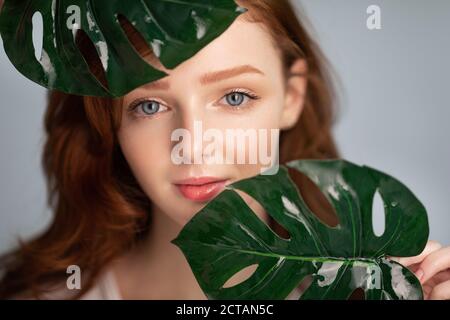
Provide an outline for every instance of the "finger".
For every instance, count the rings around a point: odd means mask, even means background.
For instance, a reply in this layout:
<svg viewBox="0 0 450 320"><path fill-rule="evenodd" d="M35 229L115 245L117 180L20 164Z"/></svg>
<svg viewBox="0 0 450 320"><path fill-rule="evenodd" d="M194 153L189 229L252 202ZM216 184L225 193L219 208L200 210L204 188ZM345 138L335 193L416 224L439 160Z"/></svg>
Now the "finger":
<svg viewBox="0 0 450 320"><path fill-rule="evenodd" d="M391 259L401 264L406 267L414 264L419 263L424 260L427 256L436 251L442 248L442 245L436 241L432 240L428 241L426 246L423 251L419 255L411 257L392 257Z"/></svg>
<svg viewBox="0 0 450 320"><path fill-rule="evenodd" d="M422 290L423 288L423 296L424 300L428 300L431 292L433 289L433 287L429 285L425 285L427 284L423 285Z"/></svg>
<svg viewBox="0 0 450 320"><path fill-rule="evenodd" d="M429 295L428 299L431 300L450 300L450 281L446 281L446 282L441 283L434 287Z"/></svg>
<svg viewBox="0 0 450 320"><path fill-rule="evenodd" d="M420 264L413 264L407 267L411 272L416 273L416 271L420 268Z"/></svg>
<svg viewBox="0 0 450 320"><path fill-rule="evenodd" d="M433 276L430 280L428 280L427 284L430 283L434 283L433 287L434 286L437 284L450 280L450 269L449 269L439 272Z"/></svg>
<svg viewBox="0 0 450 320"><path fill-rule="evenodd" d="M450 269L450 247L445 247L433 252L425 258L421 264L419 269L416 271L416 275L422 283L426 283L428 280L438 273L447 269Z"/></svg>

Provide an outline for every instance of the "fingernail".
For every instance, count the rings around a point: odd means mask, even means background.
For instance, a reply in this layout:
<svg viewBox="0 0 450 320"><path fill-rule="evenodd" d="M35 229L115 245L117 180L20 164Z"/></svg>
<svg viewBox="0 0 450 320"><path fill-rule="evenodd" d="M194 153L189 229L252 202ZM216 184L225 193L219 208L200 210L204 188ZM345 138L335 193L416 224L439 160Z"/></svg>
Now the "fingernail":
<svg viewBox="0 0 450 320"><path fill-rule="evenodd" d="M419 281L421 281L424 275L424 273L423 269L419 268L415 273L415 274Z"/></svg>

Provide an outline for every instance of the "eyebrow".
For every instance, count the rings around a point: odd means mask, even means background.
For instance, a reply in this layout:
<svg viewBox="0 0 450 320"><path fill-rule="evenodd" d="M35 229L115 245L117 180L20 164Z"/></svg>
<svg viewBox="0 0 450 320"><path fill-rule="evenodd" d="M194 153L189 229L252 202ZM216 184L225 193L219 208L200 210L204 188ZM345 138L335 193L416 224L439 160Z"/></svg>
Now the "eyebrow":
<svg viewBox="0 0 450 320"><path fill-rule="evenodd" d="M205 85L221 81L244 74L255 74L266 75L262 71L250 65L244 65L238 66L233 68L224 70L212 72L202 75L199 80L200 84ZM167 80L159 80L147 84L144 88L158 90L167 90L171 87Z"/></svg>

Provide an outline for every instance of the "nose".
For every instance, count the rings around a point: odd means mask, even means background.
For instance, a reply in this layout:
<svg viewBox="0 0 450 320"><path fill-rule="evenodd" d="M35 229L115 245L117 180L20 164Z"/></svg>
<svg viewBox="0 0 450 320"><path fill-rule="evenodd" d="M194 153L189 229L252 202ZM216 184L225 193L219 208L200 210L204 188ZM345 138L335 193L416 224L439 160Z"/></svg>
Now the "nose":
<svg viewBox="0 0 450 320"><path fill-rule="evenodd" d="M192 99L187 103L180 107L180 112L177 113L174 130L178 131L175 135L178 139L173 142L172 150L182 147L182 152L175 152L182 158L177 162L181 162L184 164L202 164L209 155L205 154L204 151L205 151L203 137L203 132L207 130L207 126L204 108L196 99Z"/></svg>

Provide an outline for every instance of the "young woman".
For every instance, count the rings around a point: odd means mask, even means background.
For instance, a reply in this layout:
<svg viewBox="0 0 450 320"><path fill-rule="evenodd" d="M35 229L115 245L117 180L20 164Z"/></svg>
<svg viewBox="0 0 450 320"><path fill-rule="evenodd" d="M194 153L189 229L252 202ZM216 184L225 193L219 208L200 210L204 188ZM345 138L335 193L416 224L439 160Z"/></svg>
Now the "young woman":
<svg viewBox="0 0 450 320"><path fill-rule="evenodd" d="M331 132L335 111L335 102L329 69L317 45L305 29L288 0L236 1L249 10L237 19L228 30L193 57L172 70L166 70L130 23L123 19L121 23L131 42L146 60L169 75L165 78L136 89L120 99L84 97L50 91L45 121L47 138L43 155L43 165L47 178L50 204L54 210L54 218L47 230L2 257L1 266L5 273L0 283L0 298L165 299L205 299L182 252L170 242L190 218L228 184L260 173L261 164L175 164L171 156L174 145L170 135L178 128L184 128L193 133L195 121L201 121L204 130L211 128L223 132L227 129L280 129L280 163L299 158L339 158ZM426 299L450 299L450 248L443 248L437 243L431 241L419 257L401 258L401 263L411 266L423 283ZM303 196L314 212L326 223L334 226L338 223L331 207L309 180L300 175L295 179ZM77 40L94 73L102 80L101 63L87 40L81 35ZM82 278L82 290L69 290L66 286L67 268L74 265L80 267ZM261 219L281 235L285 231L258 205L243 193L244 198ZM247 269L233 278L230 284L242 282L253 270ZM208 156L199 144L194 143L189 159L199 149L204 157Z"/></svg>

